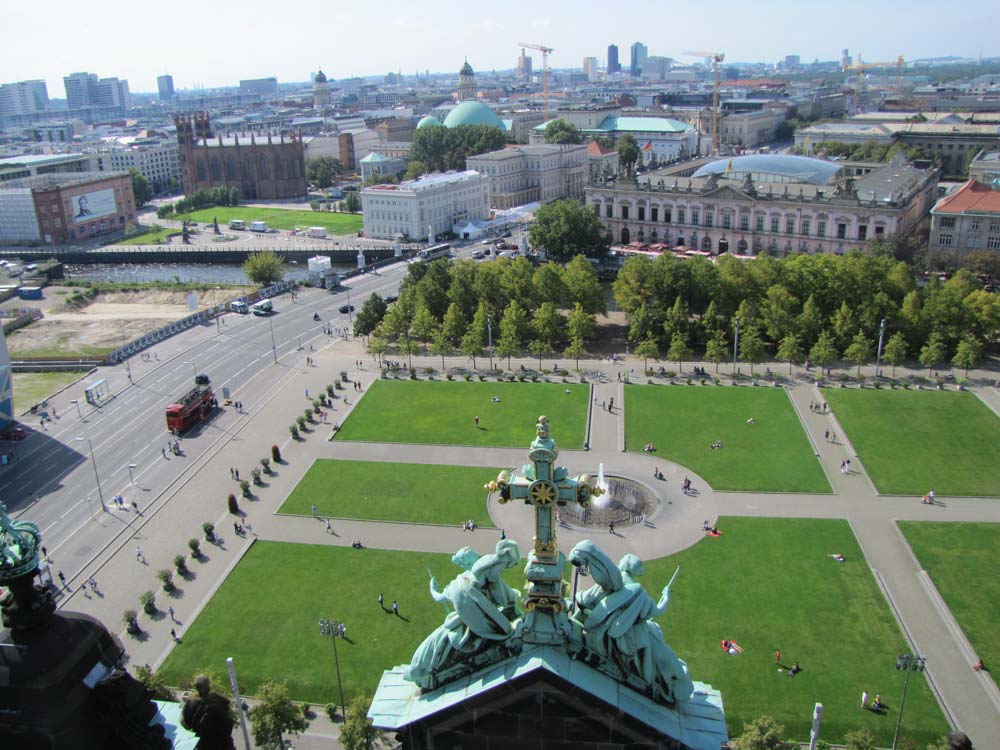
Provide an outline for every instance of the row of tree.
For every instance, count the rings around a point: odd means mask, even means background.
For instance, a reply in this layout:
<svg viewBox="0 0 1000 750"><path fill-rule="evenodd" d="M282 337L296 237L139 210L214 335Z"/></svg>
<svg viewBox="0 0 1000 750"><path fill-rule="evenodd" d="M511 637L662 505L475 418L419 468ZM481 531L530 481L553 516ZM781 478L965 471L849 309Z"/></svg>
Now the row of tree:
<svg viewBox="0 0 1000 750"><path fill-rule="evenodd" d="M157 209L157 217L163 219L168 218L174 214L186 214L199 209L216 206L238 206L240 201L239 189L235 187L227 187L221 186L207 189L200 189L174 203L164 204Z"/></svg>
<svg viewBox="0 0 1000 750"><path fill-rule="evenodd" d="M984 348L996 342L1000 325L1000 299L965 269L943 283L935 275L920 289L908 265L888 257L855 252L847 255L795 255L780 260L769 257L739 259L725 254L713 262L700 258L681 260L672 255L631 257L625 262L613 286L616 304L626 313L630 340L637 343L636 354L653 359L666 349L668 360L683 360L699 349L709 361L722 362L730 358L739 323L739 359L753 363L775 356L785 362L809 361L825 367L842 357L860 365L872 359L882 320L886 320L885 359L890 365L917 358L928 368L950 359L965 369L978 360Z"/></svg>
<svg viewBox="0 0 1000 750"><path fill-rule="evenodd" d="M930 151L919 146L907 146L901 143L885 143L872 141L861 143L850 143L835 141L824 141L811 145L809 149L801 147L795 148L796 153L805 154L825 152L829 157L838 157L853 160L875 162L888 162L898 153L903 153L909 161L922 160L932 161L935 157Z"/></svg>
<svg viewBox="0 0 1000 750"><path fill-rule="evenodd" d="M344 173L344 167L340 159L328 156L323 156L307 160L305 166L307 180L321 189L329 188L337 178Z"/></svg>
<svg viewBox="0 0 1000 750"><path fill-rule="evenodd" d="M744 727L742 734L733 738L729 744L732 750L796 750L801 747L800 743L787 740L784 727L769 716L763 716L747 723ZM843 741L846 750L874 750L877 746L875 735L869 727L847 731ZM963 732L953 732L926 745L927 750L973 750L973 744ZM820 740L815 747L827 750L832 746L827 742ZM916 743L910 746L916 748Z"/></svg>
<svg viewBox="0 0 1000 750"><path fill-rule="evenodd" d="M409 354L429 348L433 354L443 357L459 351L473 359L482 355L485 347L492 342L496 356L511 358L526 349L540 357L549 356L557 345L566 345L566 356L583 357L597 332L596 314L605 312L604 294L592 264L579 255L564 267L551 262L534 269L524 257L481 263L465 260L412 264L402 284L398 301L389 307L376 293L370 296L355 317L354 334L371 337L368 349L374 354L383 354L392 345Z"/></svg>

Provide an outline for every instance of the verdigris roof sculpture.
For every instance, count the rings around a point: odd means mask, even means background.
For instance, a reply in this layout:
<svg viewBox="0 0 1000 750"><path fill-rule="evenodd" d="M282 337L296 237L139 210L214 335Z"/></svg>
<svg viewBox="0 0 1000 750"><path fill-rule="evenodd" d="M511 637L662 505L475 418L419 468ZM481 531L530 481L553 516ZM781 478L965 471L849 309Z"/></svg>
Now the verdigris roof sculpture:
<svg viewBox="0 0 1000 750"><path fill-rule="evenodd" d="M657 603L636 580L642 572L642 562L634 555L626 555L617 567L593 542L583 540L569 553L572 565L588 568L596 583L571 601L566 598L566 556L557 549L554 508L571 503L585 504L604 491L587 474L571 478L566 468L554 465L559 453L551 437L547 417L540 416L529 454L530 461L518 473L502 472L486 489L500 492L500 503L520 500L534 508L536 537L526 565L527 590L524 599L501 579L502 572L520 563L521 553L516 541L502 538L494 553L479 557L468 547L458 551L452 560L464 570L440 592L433 576L429 588L434 601L450 604L453 610L417 649L404 677L427 691L521 652L525 645L550 645L565 648L567 653L664 703L686 702L694 690L685 665L664 642L661 628L652 620L665 612L669 598L669 584Z"/></svg>

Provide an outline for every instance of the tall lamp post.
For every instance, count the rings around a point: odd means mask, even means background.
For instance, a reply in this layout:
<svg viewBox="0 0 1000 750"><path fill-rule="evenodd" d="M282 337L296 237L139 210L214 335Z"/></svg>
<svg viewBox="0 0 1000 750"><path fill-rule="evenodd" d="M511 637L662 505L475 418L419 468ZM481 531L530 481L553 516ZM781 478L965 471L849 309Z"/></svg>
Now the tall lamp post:
<svg viewBox="0 0 1000 750"><path fill-rule="evenodd" d="M267 319L268 319L270 334L272 345L272 352L275 364L277 364L278 360L276 352L276 345L274 335L272 318L270 314L268 314Z"/></svg>
<svg viewBox="0 0 1000 750"><path fill-rule="evenodd" d="M194 375L197 376L197 370L196 363L193 361L182 361L182 364L188 364L192 366Z"/></svg>
<svg viewBox="0 0 1000 750"><path fill-rule="evenodd" d="M910 674L913 671L924 672L927 658L907 653L898 655L895 668L906 672L900 704L892 744L892 750L896 750L901 724Z"/></svg>
<svg viewBox="0 0 1000 750"><path fill-rule="evenodd" d="M883 317L880 324L880 328L877 351L877 355L875 377L877 378L881 377L881 372L880 365L883 349L884 336L886 329L886 321Z"/></svg>
<svg viewBox="0 0 1000 750"><path fill-rule="evenodd" d="M493 371L493 358L492 335L492 327L491 318L487 316L488 336L488 348L490 363L490 370Z"/></svg>
<svg viewBox="0 0 1000 750"><path fill-rule="evenodd" d="M108 512L104 501L102 489L95 456L94 454L92 442L89 438L77 437L73 441L81 442L86 441L88 444L94 472L98 492L101 505L103 511Z"/></svg>
<svg viewBox="0 0 1000 750"><path fill-rule="evenodd" d="M78 399L73 399L69 402L76 406L78 413L78 417L83 421L82 411Z"/></svg>
<svg viewBox="0 0 1000 750"><path fill-rule="evenodd" d="M333 649L337 674L339 692L342 715L346 720L346 708L344 700L337 648L337 638L340 637L339 628L339 623L324 618L319 620L320 632L321 636L331 636L333 643Z"/></svg>
<svg viewBox="0 0 1000 750"><path fill-rule="evenodd" d="M735 378L737 365L737 358L739 339L739 319L737 315L734 319L735 325L735 331L733 351L733 375Z"/></svg>
<svg viewBox="0 0 1000 750"><path fill-rule="evenodd" d="M128 463L128 470L130 477L130 481L132 485L135 485L135 481L133 473L133 469L137 467L137 465L133 463Z"/></svg>

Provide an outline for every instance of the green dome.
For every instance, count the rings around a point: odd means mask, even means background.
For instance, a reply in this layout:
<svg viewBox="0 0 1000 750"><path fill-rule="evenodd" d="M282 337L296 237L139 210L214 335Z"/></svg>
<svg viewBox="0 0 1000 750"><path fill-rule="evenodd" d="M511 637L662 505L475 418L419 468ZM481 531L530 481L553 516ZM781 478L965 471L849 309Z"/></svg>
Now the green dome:
<svg viewBox="0 0 1000 750"><path fill-rule="evenodd" d="M474 100L469 100L461 103L448 114L443 123L445 127L455 127L461 125L486 125L505 130L504 126L501 120L491 108L481 102Z"/></svg>
<svg viewBox="0 0 1000 750"><path fill-rule="evenodd" d="M425 127L434 126L440 126L442 125L441 121L431 115L427 115L420 119L416 127L418 129Z"/></svg>

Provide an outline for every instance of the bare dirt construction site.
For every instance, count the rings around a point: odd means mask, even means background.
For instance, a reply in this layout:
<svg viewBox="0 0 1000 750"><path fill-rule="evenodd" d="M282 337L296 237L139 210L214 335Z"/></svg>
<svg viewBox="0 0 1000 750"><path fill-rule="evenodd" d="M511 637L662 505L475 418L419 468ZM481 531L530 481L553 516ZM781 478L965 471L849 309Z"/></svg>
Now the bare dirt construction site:
<svg viewBox="0 0 1000 750"><path fill-rule="evenodd" d="M1 307L40 307L45 317L8 335L7 344L12 356L42 355L46 356L101 355L149 332L190 314L187 298L192 292L197 298L197 309L203 309L224 303L240 295L240 290L223 288L193 292L157 289L100 293L94 298L80 297L78 288L51 286L45 288L43 300L8 299Z"/></svg>

